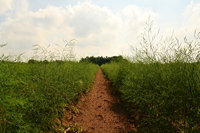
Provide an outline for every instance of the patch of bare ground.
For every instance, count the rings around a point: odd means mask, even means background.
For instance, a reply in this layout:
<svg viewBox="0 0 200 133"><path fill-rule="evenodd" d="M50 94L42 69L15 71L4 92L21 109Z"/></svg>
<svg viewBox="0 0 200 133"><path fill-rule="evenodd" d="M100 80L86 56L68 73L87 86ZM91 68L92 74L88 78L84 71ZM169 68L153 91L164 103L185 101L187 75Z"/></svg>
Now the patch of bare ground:
<svg viewBox="0 0 200 133"><path fill-rule="evenodd" d="M66 117L64 121L62 123L65 125L74 124L74 126L78 125L79 127L77 128L84 128L85 131L81 132L82 133L135 133L136 131L134 124L128 118L128 114L125 110L124 107L117 97L116 98L115 92L111 86L109 81L105 78L103 73L101 69L99 69L96 75L94 84L93 85L91 91L90 91L85 95L81 96L77 105L76 104L77 111L74 111L73 116L69 118L70 117ZM65 131L67 133L72 131ZM69 127L68 130L70 129Z"/></svg>

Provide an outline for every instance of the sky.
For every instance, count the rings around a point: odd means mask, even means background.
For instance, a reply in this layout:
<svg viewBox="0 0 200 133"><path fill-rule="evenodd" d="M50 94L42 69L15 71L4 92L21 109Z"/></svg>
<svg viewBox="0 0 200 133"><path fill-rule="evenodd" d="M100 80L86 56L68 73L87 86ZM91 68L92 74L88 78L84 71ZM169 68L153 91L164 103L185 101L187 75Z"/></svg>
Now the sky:
<svg viewBox="0 0 200 133"><path fill-rule="evenodd" d="M7 43L5 47L0 48L0 56L4 55L18 55L22 53L28 58L34 57L34 46L37 45L44 48L51 53L61 52L64 50L65 44L71 41L74 45L74 49L72 50L77 59L88 56L104 56L131 55L132 51L131 47L138 48L140 47L141 37L149 17L153 22L153 27L155 31L159 30L161 35L166 36L174 35L181 40L185 37L192 38L195 30L200 31L200 0L121 0L72 0L0 0L0 45Z"/></svg>

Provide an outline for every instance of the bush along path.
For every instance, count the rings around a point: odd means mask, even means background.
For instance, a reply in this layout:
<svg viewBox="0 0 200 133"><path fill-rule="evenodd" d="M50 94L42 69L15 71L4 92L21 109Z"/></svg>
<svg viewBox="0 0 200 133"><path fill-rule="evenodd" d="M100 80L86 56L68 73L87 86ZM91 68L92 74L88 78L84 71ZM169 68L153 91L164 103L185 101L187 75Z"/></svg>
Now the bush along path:
<svg viewBox="0 0 200 133"><path fill-rule="evenodd" d="M127 118L129 117L122 104L116 96L116 95L107 79L105 79L103 73L101 69L99 69L96 75L94 84L93 85L91 91L90 91L85 95L81 96L78 102L78 104L71 109L73 113L74 114L66 114L66 117L63 123L67 128L65 129L64 133L76 132L87 133L132 133L136 132L133 122Z"/></svg>

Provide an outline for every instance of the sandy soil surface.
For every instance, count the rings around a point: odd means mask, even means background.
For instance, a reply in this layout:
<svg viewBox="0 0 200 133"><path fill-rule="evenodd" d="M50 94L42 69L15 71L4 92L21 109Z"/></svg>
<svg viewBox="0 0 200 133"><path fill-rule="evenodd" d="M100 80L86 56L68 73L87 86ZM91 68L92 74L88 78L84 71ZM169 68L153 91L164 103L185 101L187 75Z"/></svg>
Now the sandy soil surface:
<svg viewBox="0 0 200 133"><path fill-rule="evenodd" d="M109 82L105 77L101 69L99 69L96 75L94 83L91 90L86 94L80 97L78 104L76 106L77 109L70 120L66 118L65 123L67 124L71 123L75 123L81 125L85 130L85 131L81 133L135 133L136 131L133 122L131 122L128 118L128 114L125 110L123 106L120 102L116 96L115 92L111 86Z"/></svg>

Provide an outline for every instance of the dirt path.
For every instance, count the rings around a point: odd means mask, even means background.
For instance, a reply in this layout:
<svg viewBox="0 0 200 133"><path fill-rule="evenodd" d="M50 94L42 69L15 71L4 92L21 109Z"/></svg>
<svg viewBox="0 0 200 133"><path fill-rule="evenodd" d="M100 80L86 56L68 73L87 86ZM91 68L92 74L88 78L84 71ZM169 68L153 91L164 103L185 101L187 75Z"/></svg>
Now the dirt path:
<svg viewBox="0 0 200 133"><path fill-rule="evenodd" d="M133 133L135 132L134 125L129 123L128 116L121 103L120 103L110 85L109 81L105 79L103 73L101 69L99 69L97 73L95 78L95 82L92 87L92 90L85 95L80 98L77 107L79 111L75 113L75 114L72 119L73 122L79 124L85 128L86 132L84 133Z"/></svg>

